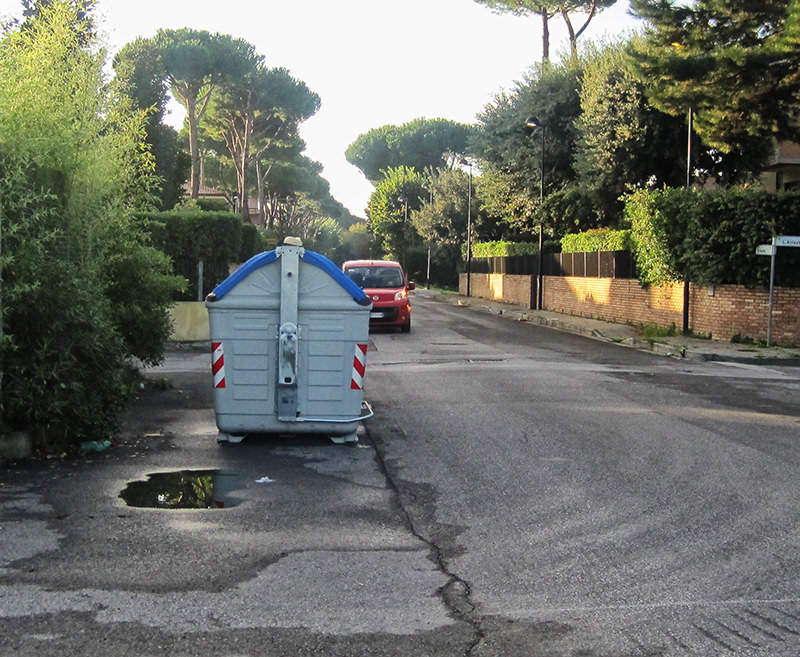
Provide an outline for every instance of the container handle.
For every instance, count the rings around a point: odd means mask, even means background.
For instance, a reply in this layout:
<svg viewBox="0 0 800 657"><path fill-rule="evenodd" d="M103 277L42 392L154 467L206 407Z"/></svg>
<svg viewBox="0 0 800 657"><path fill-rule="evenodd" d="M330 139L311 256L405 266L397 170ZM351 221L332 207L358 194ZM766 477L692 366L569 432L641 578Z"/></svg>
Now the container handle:
<svg viewBox="0 0 800 657"><path fill-rule="evenodd" d="M359 417L344 419L307 418L301 417L293 418L287 421L302 422L314 422L336 424L345 424L368 419L374 416L374 413L370 404L366 401L362 401L361 407L362 413Z"/></svg>

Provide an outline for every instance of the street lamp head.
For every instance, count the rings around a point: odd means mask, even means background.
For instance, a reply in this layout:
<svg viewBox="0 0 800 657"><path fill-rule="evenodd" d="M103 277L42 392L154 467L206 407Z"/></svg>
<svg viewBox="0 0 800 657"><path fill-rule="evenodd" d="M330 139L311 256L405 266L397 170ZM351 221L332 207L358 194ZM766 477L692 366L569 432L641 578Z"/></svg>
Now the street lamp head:
<svg viewBox="0 0 800 657"><path fill-rule="evenodd" d="M535 128L539 127L544 128L545 124L539 119L535 116L531 116L526 119L525 124L526 130L530 133Z"/></svg>

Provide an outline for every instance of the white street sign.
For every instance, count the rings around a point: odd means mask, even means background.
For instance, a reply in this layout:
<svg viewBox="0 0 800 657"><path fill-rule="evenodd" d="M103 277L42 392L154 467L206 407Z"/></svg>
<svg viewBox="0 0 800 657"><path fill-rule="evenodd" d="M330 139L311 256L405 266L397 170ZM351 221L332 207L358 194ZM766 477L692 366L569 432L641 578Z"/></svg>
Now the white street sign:
<svg viewBox="0 0 800 657"><path fill-rule="evenodd" d="M762 244L757 246L755 252L757 255L761 255L772 256L776 254L776 246L771 244Z"/></svg>
<svg viewBox="0 0 800 657"><path fill-rule="evenodd" d="M774 238L774 243L776 246L787 247L800 247L800 236L786 236L782 235Z"/></svg>

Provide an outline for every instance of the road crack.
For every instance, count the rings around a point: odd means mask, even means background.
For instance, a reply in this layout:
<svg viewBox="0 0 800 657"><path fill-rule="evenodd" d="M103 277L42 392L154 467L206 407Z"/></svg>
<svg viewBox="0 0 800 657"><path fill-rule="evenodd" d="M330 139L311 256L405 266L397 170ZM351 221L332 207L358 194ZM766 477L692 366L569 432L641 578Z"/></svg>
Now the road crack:
<svg viewBox="0 0 800 657"><path fill-rule="evenodd" d="M429 551L429 557L436 567L447 579L447 583L437 591L450 615L458 621L466 624L472 628L470 641L464 652L465 657L470 657L485 638L486 633L475 605L472 601L472 589L469 583L450 568L444 543L453 541L460 530L455 527L443 525L437 522L432 502L433 496L432 487L407 481L399 477L395 466L386 456L385 444L382 439L367 430L367 434L375 448L375 458L388 486L393 494L394 502L409 533L426 546Z"/></svg>

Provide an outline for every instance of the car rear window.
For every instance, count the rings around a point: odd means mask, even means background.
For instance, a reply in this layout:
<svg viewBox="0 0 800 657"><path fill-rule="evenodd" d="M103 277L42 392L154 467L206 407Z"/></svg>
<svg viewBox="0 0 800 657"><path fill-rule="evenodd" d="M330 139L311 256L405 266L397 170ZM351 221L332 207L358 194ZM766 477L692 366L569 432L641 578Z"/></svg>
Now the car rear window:
<svg viewBox="0 0 800 657"><path fill-rule="evenodd" d="M358 267L348 268L345 273L358 285L364 288L398 288L404 285L403 277L400 270L396 267L381 267Z"/></svg>

